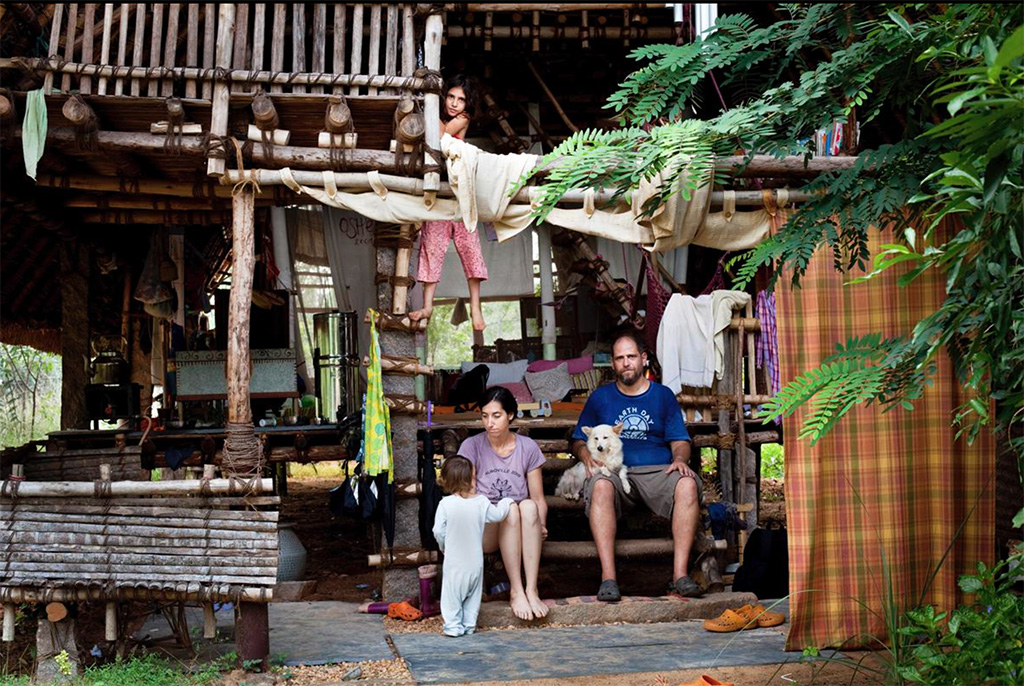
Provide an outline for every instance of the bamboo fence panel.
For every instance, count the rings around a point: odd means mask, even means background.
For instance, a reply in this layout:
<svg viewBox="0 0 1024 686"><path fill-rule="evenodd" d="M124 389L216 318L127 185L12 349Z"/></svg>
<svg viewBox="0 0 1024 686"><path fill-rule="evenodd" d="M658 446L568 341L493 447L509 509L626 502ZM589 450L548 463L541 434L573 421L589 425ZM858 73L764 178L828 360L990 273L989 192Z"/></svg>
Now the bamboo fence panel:
<svg viewBox="0 0 1024 686"><path fill-rule="evenodd" d="M412 6L408 5L403 5L402 60L402 76L411 76L415 70L416 60L415 31L414 26L414 14Z"/></svg>

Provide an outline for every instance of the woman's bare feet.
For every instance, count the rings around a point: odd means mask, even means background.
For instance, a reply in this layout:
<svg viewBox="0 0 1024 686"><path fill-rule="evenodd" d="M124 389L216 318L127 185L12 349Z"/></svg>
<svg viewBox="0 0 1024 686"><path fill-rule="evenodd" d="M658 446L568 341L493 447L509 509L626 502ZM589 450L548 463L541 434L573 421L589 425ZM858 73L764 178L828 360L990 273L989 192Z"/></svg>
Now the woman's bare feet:
<svg viewBox="0 0 1024 686"><path fill-rule="evenodd" d="M532 592L527 591L527 596L535 618L538 619L545 617L548 613L548 606L541 600L536 592Z"/></svg>
<svg viewBox="0 0 1024 686"><path fill-rule="evenodd" d="M534 612L532 605L527 597L524 593L513 591L510 596L510 602L511 608L516 617L528 621L534 619Z"/></svg>
<svg viewBox="0 0 1024 686"><path fill-rule="evenodd" d="M407 313L411 321L429 320L432 315L432 308L424 308Z"/></svg>

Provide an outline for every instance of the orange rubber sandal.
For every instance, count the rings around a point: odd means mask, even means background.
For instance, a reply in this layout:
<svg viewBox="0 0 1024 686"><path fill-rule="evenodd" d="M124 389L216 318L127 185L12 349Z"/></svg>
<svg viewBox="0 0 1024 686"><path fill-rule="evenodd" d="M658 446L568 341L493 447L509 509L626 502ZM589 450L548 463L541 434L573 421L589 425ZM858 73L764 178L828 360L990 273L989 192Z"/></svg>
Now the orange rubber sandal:
<svg viewBox="0 0 1024 686"><path fill-rule="evenodd" d="M719 617L711 619L706 619L703 624L704 629L711 632L722 633L735 632L748 627L750 620L745 614L741 614L742 608L739 611L730 609L726 609Z"/></svg>
<svg viewBox="0 0 1024 686"><path fill-rule="evenodd" d="M757 605L752 609L751 613L755 622L757 627L766 628L780 625L785 622L785 617L782 613L767 611L763 605Z"/></svg>
<svg viewBox="0 0 1024 686"><path fill-rule="evenodd" d="M398 603L391 603L388 608L388 618L400 619L406 621L415 621L421 619L423 615L421 611L413 606L407 601L403 601Z"/></svg>

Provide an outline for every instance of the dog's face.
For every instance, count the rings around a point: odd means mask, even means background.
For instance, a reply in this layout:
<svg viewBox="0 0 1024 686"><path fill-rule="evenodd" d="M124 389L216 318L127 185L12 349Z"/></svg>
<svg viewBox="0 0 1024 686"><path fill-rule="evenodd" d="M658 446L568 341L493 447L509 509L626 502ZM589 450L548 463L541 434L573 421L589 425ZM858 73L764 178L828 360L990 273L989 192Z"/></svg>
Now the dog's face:
<svg viewBox="0 0 1024 686"><path fill-rule="evenodd" d="M622 451L622 444L620 436L623 427L621 423L614 426L606 425L598 425L594 427L583 427L582 431L587 437L587 446L592 456L604 463L610 456L621 457Z"/></svg>

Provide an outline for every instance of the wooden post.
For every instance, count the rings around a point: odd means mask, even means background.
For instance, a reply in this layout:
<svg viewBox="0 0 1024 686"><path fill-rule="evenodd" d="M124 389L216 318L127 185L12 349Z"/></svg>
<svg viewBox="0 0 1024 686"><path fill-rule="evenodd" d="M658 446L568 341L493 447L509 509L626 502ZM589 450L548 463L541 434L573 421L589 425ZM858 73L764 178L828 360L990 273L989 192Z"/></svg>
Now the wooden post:
<svg viewBox="0 0 1024 686"><path fill-rule="evenodd" d="M283 3L274 3L273 35L275 38L271 43L271 72L282 72L284 63L284 54L285 42L283 38L285 34L285 27L287 15L287 4ZM270 89L272 93L277 92L282 92L282 86L278 84L272 84Z"/></svg>
<svg viewBox="0 0 1024 686"><path fill-rule="evenodd" d="M268 603L240 602L237 606L235 618L236 622L236 650L242 663L251 665L253 660L261 661L261 670L267 671L269 655L269 630Z"/></svg>
<svg viewBox="0 0 1024 686"><path fill-rule="evenodd" d="M2 642L13 642L14 638L15 620L15 607L13 604L9 603L3 606L3 623Z"/></svg>
<svg viewBox="0 0 1024 686"><path fill-rule="evenodd" d="M168 8L166 39L164 51L163 66L169 67L173 68L176 64L176 57L179 38L179 33L178 29L181 3L169 3ZM174 80L169 78L162 81L161 92L162 97L169 97L174 95Z"/></svg>
<svg viewBox="0 0 1024 686"><path fill-rule="evenodd" d="M82 63L93 63L94 36L96 3L86 3L85 7L84 22L82 40ZM84 95L88 95L92 93L92 78L83 75L80 80L80 94Z"/></svg>
<svg viewBox="0 0 1024 686"><path fill-rule="evenodd" d="M370 38L367 69L367 73L372 76L380 73L379 69L381 34L382 29L381 20L381 4L372 4L371 6L369 27L370 31ZM367 87L367 94L372 96L377 95L378 91L376 87Z"/></svg>
<svg viewBox="0 0 1024 686"><path fill-rule="evenodd" d="M65 39L64 60L70 62L74 61L74 52L75 38L77 27L78 3L70 3L67 27ZM70 92L71 86L71 74L65 73L62 77L61 86L61 90L66 93Z"/></svg>
<svg viewBox="0 0 1024 686"><path fill-rule="evenodd" d="M362 64L363 19L364 11L364 4L355 4L352 8L352 34L350 64L350 74L361 74ZM348 95L359 95L359 86L349 86Z"/></svg>
<svg viewBox="0 0 1024 686"><path fill-rule="evenodd" d="M540 284L541 289L540 300L540 310L542 325L543 360L556 360L556 343L557 335L555 318L556 312L554 307L544 305L554 301L552 265L552 254L550 228L546 227L536 227L539 256ZM543 398L543 400L557 401L559 398Z"/></svg>
<svg viewBox="0 0 1024 686"><path fill-rule="evenodd" d="M255 257L254 250L254 193L251 186L247 185L238 190L232 201L232 257L233 261L232 280L229 301L228 332L227 383L228 423L252 423L250 399L250 314Z"/></svg>
<svg viewBox="0 0 1024 686"><path fill-rule="evenodd" d="M131 5L127 4L122 4L119 10L119 24L118 43L117 66L124 66L126 63L127 51L127 42L129 26L129 18ZM114 89L114 95L122 95L124 88L124 79L120 78L115 80Z"/></svg>
<svg viewBox="0 0 1024 686"><path fill-rule="evenodd" d="M204 28L203 61L202 65L204 69L211 69L215 66L216 54L216 37L217 5L213 3L204 3ZM203 80L202 85L201 96L204 100L212 98L213 86L209 80Z"/></svg>
<svg viewBox="0 0 1024 686"><path fill-rule="evenodd" d="M216 618L213 605L211 604L206 604L203 606L204 616L204 628L203 637L206 639L214 639L216 636Z"/></svg>
<svg viewBox="0 0 1024 686"><path fill-rule="evenodd" d="M429 70L440 71L441 36L443 32L443 21L440 15L432 14L427 17L425 36L425 65ZM440 97L438 93L429 92L424 95L424 115L426 126L425 138L428 149L433 150L440 150ZM428 207L432 206L437 192L440 188L440 172L427 172L424 176L424 194L425 202Z"/></svg>
<svg viewBox="0 0 1024 686"><path fill-rule="evenodd" d="M187 10L187 28L186 49L185 66L199 66L198 48L199 42L199 3L188 3ZM197 82L193 79L188 79L185 84L185 98L197 98Z"/></svg>
<svg viewBox="0 0 1024 686"><path fill-rule="evenodd" d="M149 66L154 67L160 67L162 61L161 40L163 33L163 17L164 5L160 3L152 4L152 23ZM156 97L158 94L158 88L159 84L157 79L149 78L146 85L148 97ZM234 11L234 5L231 3L232 11Z"/></svg>
<svg viewBox="0 0 1024 686"><path fill-rule="evenodd" d="M326 52L326 40L327 8L325 3L316 3L313 10L312 55L311 71L315 73L325 72ZM321 94L325 91L322 86L313 86L309 91L314 94Z"/></svg>
<svg viewBox="0 0 1024 686"><path fill-rule="evenodd" d="M144 45L147 8L147 4L143 3L136 3L136 10L135 31L133 45L132 66L143 66ZM141 91L141 81L137 78L131 78L130 94L137 97ZM71 8L75 8L74 3Z"/></svg>
<svg viewBox="0 0 1024 686"><path fill-rule="evenodd" d="M89 351L89 318L88 313L89 291L90 251L86 245L74 242L62 245L60 253L61 271L61 321L63 334L61 338L62 383L61 406L61 429L83 429L89 427L85 398L85 387L89 381L87 370Z"/></svg>
<svg viewBox="0 0 1024 686"><path fill-rule="evenodd" d="M300 3L292 5L293 11L292 43L293 51L293 60L292 73L300 73L306 71L305 62L305 4ZM293 85L292 90L293 93L303 93L307 92L306 86L301 85Z"/></svg>
<svg viewBox="0 0 1024 686"><path fill-rule="evenodd" d="M230 68L231 63L235 22L235 6L232 2L219 5L218 34L216 50L216 65L226 69ZM214 86L210 131L213 136L223 137L227 134L230 92L228 80L217 80ZM222 176L226 168L226 158L211 156L208 160L207 174L211 176ZM248 394L248 383L245 390ZM223 153L228 153L224 148Z"/></svg>
<svg viewBox="0 0 1024 686"><path fill-rule="evenodd" d="M346 32L347 8L345 4L339 3L334 4L333 37L333 66L332 70L334 74L341 74L345 73ZM335 94L343 93L343 87L336 85L332 87L332 92Z"/></svg>

